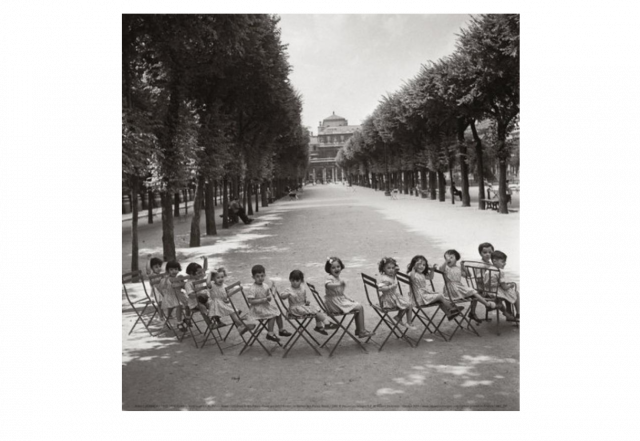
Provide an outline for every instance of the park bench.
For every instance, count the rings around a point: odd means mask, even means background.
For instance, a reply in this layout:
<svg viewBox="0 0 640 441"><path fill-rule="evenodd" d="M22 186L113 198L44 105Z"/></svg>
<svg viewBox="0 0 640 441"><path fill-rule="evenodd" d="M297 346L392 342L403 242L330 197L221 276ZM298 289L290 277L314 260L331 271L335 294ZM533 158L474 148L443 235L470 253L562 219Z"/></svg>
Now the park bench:
<svg viewBox="0 0 640 441"><path fill-rule="evenodd" d="M499 206L499 200L497 199L481 199L481 201L485 202L485 204L486 208L490 209L495 210L497 211Z"/></svg>

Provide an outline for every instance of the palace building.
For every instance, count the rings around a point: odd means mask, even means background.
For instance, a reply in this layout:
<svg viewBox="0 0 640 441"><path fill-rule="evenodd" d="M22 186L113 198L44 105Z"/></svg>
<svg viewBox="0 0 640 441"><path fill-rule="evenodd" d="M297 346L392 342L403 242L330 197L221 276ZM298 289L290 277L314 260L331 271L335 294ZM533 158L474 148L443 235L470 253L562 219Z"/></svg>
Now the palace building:
<svg viewBox="0 0 640 441"><path fill-rule="evenodd" d="M310 162L307 174L308 179L319 182L337 181L344 179L342 171L336 164L336 156L339 149L343 147L347 141L361 125L348 125L348 121L344 118L337 115L333 111L332 115L326 118L319 124L317 136L311 136L310 147L309 145Z"/></svg>

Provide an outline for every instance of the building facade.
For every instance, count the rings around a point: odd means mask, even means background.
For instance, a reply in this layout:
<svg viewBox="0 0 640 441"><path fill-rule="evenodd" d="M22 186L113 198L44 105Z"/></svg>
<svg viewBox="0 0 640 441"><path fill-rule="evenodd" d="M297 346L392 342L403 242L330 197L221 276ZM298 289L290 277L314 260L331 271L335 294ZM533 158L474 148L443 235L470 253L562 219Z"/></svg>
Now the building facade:
<svg viewBox="0 0 640 441"><path fill-rule="evenodd" d="M344 118L337 115L333 111L332 115L326 118L319 124L317 136L311 136L310 147L309 145L310 162L307 174L307 179L317 182L335 182L341 180L346 179L341 169L336 165L336 156L340 148L342 148L355 131L359 129L361 125L348 125L348 121Z"/></svg>

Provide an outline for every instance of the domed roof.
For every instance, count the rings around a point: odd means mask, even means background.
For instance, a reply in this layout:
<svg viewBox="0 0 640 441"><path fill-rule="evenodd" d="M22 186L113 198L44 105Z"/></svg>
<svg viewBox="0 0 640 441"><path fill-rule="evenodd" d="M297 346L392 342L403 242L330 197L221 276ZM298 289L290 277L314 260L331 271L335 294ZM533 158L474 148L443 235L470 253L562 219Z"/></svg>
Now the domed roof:
<svg viewBox="0 0 640 441"><path fill-rule="evenodd" d="M336 113L334 112L333 111L332 115L324 119L323 121L341 120L345 120L347 119L340 116L334 114Z"/></svg>

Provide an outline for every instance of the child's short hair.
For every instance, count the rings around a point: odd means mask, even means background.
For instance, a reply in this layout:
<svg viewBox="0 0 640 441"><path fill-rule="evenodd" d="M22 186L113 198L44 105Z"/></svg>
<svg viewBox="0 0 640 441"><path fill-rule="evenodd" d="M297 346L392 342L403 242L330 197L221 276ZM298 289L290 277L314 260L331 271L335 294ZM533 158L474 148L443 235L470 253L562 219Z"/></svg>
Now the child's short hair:
<svg viewBox="0 0 640 441"><path fill-rule="evenodd" d="M428 261L425 256L419 255L415 255L412 259L410 263L407 267L407 272L411 272L417 263L418 261L423 260L425 261L425 268L423 272L421 273L427 275L429 270L429 266Z"/></svg>
<svg viewBox="0 0 640 441"><path fill-rule="evenodd" d="M181 265L176 261L175 260L167 262L166 267L167 272L170 269L176 269L179 271L181 271ZM153 258L152 261L153 263ZM159 258L158 260L160 260Z"/></svg>
<svg viewBox="0 0 640 441"><path fill-rule="evenodd" d="M264 266L260 265L254 265L251 270L252 276L253 276L257 275L255 274L266 273Z"/></svg>
<svg viewBox="0 0 640 441"><path fill-rule="evenodd" d="M495 250L495 249L491 243L485 242L486 243L481 243L478 248L478 251L481 255L483 249L486 248L491 248L492 252Z"/></svg>
<svg viewBox="0 0 640 441"><path fill-rule="evenodd" d="M493 260L498 259L507 261L507 255L501 251L497 250L493 252L492 251L491 258Z"/></svg>
<svg viewBox="0 0 640 441"><path fill-rule="evenodd" d="M329 257L326 262L325 265L325 272L329 274L331 273L331 265L337 261L340 265L342 270L346 267L345 266L339 257Z"/></svg>
<svg viewBox="0 0 640 441"><path fill-rule="evenodd" d="M150 266L152 267L156 265L160 265L161 266L163 262L162 259L155 257L154 257L150 259Z"/></svg>
<svg viewBox="0 0 640 441"><path fill-rule="evenodd" d="M294 270L290 273L289 280L292 281L304 281L304 274L299 270Z"/></svg>
<svg viewBox="0 0 640 441"><path fill-rule="evenodd" d="M189 264L186 269L186 273L189 275L195 275L198 270L202 268L201 265L198 264L194 262L193 262Z"/></svg>
<svg viewBox="0 0 640 441"><path fill-rule="evenodd" d="M445 256L449 254L449 255L453 255L456 257L456 261L459 261L461 257L459 253L454 249L450 249L444 253L444 257Z"/></svg>
<svg viewBox="0 0 640 441"><path fill-rule="evenodd" d="M383 257L379 263L378 262L378 267L379 273L383 273L384 269L385 266L389 263L393 263L394 267L397 267L397 263L395 259L390 257Z"/></svg>

